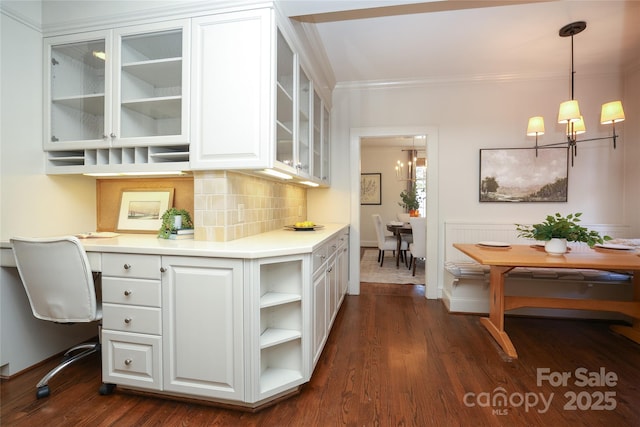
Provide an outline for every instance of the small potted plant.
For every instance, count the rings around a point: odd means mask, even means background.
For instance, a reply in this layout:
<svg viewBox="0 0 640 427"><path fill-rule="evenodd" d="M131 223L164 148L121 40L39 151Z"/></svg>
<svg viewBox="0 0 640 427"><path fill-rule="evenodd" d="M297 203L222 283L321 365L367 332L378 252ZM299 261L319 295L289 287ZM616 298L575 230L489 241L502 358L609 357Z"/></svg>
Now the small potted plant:
<svg viewBox="0 0 640 427"><path fill-rule="evenodd" d="M409 212L410 216L415 217L419 216L419 203L416 192L415 188L411 188L410 190L401 191L400 195L402 202L397 203Z"/></svg>
<svg viewBox="0 0 640 427"><path fill-rule="evenodd" d="M606 240L611 240L610 236L602 236L597 232L586 228L579 225L581 213L569 214L563 217L559 212L554 215L548 215L543 223L529 225L516 224L516 229L519 233L518 236L537 240L546 241L545 250L551 254L564 254L567 250L567 242L581 242L586 243L591 247L598 243L602 244Z"/></svg>
<svg viewBox="0 0 640 427"><path fill-rule="evenodd" d="M172 233L179 229L193 229L193 223L190 215L188 211L184 209L179 209L172 207L165 211L162 216L162 224L158 234L159 238L169 239Z"/></svg>

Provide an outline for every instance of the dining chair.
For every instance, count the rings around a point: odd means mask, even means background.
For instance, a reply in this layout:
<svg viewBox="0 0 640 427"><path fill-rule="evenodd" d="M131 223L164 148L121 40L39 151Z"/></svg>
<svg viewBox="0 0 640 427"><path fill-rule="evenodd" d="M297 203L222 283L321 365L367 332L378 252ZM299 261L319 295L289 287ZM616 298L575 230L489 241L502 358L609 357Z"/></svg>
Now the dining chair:
<svg viewBox="0 0 640 427"><path fill-rule="evenodd" d="M408 223L410 218L410 214L406 213L397 213L397 219L405 223Z"/></svg>
<svg viewBox="0 0 640 427"><path fill-rule="evenodd" d="M426 218L420 217L413 217L409 219L412 229L413 241L409 246L410 260L409 267L413 269L412 275L415 276L417 259L426 259Z"/></svg>
<svg viewBox="0 0 640 427"><path fill-rule="evenodd" d="M94 276L85 251L77 238L73 236L50 238L33 238L17 237L10 239L18 271L28 298L34 317L47 321L64 324L99 321L102 317L102 306L96 295ZM100 342L79 344L65 352L61 363L46 374L37 384L36 398L42 398L50 395L48 381L67 366L89 355L100 351Z"/></svg>
<svg viewBox="0 0 640 427"><path fill-rule="evenodd" d="M372 217L376 233L379 252L378 253L378 261L381 267L383 266L384 258L384 253L387 249L393 251L394 255L397 248L397 237L386 235L384 225L381 216L378 214L372 214ZM400 246L400 251L405 254L409 244L403 240Z"/></svg>

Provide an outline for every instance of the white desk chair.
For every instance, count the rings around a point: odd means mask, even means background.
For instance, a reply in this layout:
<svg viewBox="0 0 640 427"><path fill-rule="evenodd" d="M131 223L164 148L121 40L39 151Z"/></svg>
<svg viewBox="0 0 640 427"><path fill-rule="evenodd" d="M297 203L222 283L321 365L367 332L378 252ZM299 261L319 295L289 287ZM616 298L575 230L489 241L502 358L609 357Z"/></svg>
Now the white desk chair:
<svg viewBox="0 0 640 427"><path fill-rule="evenodd" d="M39 319L59 323L74 323L99 321L102 317L101 304L96 297L93 274L85 251L76 237L60 237L56 238L12 238L11 243L18 271L29 300L34 316ZM48 396L50 392L48 382L53 376L72 363L100 350L100 342L82 344L69 349L65 354L62 362L48 373L38 382L36 396L40 398Z"/></svg>
<svg viewBox="0 0 640 427"><path fill-rule="evenodd" d="M416 262L418 258L422 259L426 259L426 218L418 217L409 218L412 229L413 241L409 246L409 250L411 257L409 267L413 269L413 276L415 276L416 268Z"/></svg>
<svg viewBox="0 0 640 427"><path fill-rule="evenodd" d="M379 252L378 255L378 261L382 267L384 259L384 252L387 250L392 250L394 254L397 249L397 237L385 235L385 229L382 220L381 216L378 214L372 214L372 218L374 223L376 233ZM408 247L408 243L404 240L401 241L400 251L405 254Z"/></svg>

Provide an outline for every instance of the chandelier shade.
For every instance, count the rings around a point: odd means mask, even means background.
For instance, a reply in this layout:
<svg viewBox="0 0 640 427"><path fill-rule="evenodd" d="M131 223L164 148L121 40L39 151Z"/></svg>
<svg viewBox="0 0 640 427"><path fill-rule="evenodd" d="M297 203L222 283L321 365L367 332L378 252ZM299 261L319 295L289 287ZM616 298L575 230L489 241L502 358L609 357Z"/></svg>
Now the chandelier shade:
<svg viewBox="0 0 640 427"><path fill-rule="evenodd" d="M579 107L577 100L570 100L561 103L559 108L558 119L558 123L568 123L573 121L577 121L580 119L581 115Z"/></svg>
<svg viewBox="0 0 640 427"><path fill-rule="evenodd" d="M601 124L611 124L623 121L625 120L625 117L621 101L612 101L602 105L601 114Z"/></svg>
<svg viewBox="0 0 640 427"><path fill-rule="evenodd" d="M536 116L530 118L528 123L527 132L527 136L532 136L543 135L545 130L544 127L544 120L542 116Z"/></svg>

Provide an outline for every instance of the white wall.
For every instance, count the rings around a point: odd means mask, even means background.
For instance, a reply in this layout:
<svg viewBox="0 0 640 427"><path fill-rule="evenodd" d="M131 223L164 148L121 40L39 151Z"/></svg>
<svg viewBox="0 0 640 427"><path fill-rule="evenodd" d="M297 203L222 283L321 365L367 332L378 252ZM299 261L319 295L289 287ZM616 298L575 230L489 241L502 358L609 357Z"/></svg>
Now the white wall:
<svg viewBox="0 0 640 427"><path fill-rule="evenodd" d="M640 233L640 64L637 64L633 71L628 73L624 82L624 104L626 120L620 126L624 133L620 143L625 146L625 161L624 168L625 174L624 178L625 186L625 204L624 209L627 215L629 225L637 232L636 238Z"/></svg>
<svg viewBox="0 0 640 427"><path fill-rule="evenodd" d="M14 235L35 236L46 236L96 230L95 179L82 176L45 176L45 155L42 149L43 136L42 123L42 81L43 77L42 40L39 32L3 13L1 17L1 93L0 166L2 172L0 186L0 240L5 241Z"/></svg>
<svg viewBox="0 0 640 427"><path fill-rule="evenodd" d="M375 230L371 214L381 214L384 223L397 220L397 213L401 213L405 210L397 204L401 201L399 194L407 188L407 182L397 180L395 173L395 161L400 160L406 164L407 151L403 152L401 147L395 147L361 146L361 173L381 173L381 205L360 205L360 240L362 246L377 246L377 242Z"/></svg>
<svg viewBox="0 0 640 427"><path fill-rule="evenodd" d="M42 40L40 32L32 25L39 17L26 21L2 12L0 16L0 169L0 240L5 241L14 235L33 236L74 233L96 229L95 180L84 177L49 177L44 174L44 154L42 150ZM33 317L17 271L11 268L2 268L0 272L0 375L11 375L97 334L96 324L58 325L37 320Z"/></svg>

